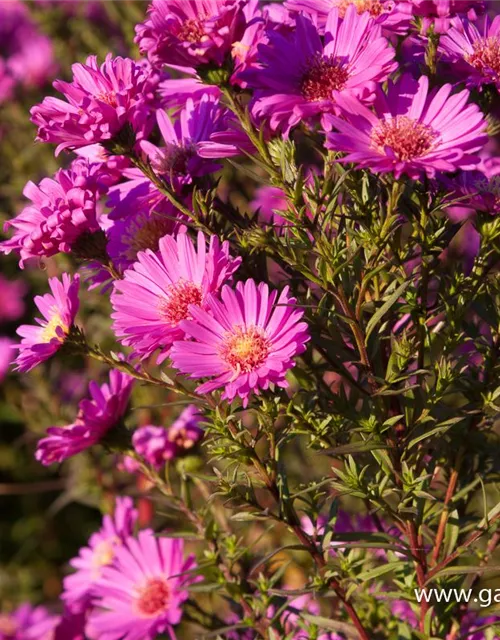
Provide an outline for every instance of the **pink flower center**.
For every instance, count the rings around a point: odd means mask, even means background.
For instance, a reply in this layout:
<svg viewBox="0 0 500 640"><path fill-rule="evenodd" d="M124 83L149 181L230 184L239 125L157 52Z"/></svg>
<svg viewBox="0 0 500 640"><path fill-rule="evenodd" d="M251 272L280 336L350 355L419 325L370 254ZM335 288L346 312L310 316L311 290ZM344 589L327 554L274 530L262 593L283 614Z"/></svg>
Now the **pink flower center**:
<svg viewBox="0 0 500 640"><path fill-rule="evenodd" d="M189 305L193 304L199 306L201 305L203 298L202 290L200 286L190 281L180 280L177 283L169 285L167 289L167 297L160 300L159 309L160 316L170 325L175 327L181 321L189 318Z"/></svg>
<svg viewBox="0 0 500 640"><path fill-rule="evenodd" d="M199 19L193 19L185 21L181 24L179 29L176 35L179 40L194 43L198 42L202 39L205 34L204 24L203 20Z"/></svg>
<svg viewBox="0 0 500 640"><path fill-rule="evenodd" d="M63 322L59 311L57 307L52 308L52 314L50 319L41 329L39 339L41 343L48 343L55 339L61 342L64 342L64 337L69 332L69 328Z"/></svg>
<svg viewBox="0 0 500 640"><path fill-rule="evenodd" d="M253 326L248 328L236 327L226 335L221 345L220 354L221 358L227 363L237 372L243 372L247 373L253 371L262 365L268 356L270 351L270 343L268 339L261 328Z"/></svg>
<svg viewBox="0 0 500 640"><path fill-rule="evenodd" d="M0 634L1 634L7 637L11 636L13 637L18 629L18 624L10 615L0 614Z"/></svg>
<svg viewBox="0 0 500 640"><path fill-rule="evenodd" d="M434 144L437 134L430 126L407 117L408 116L397 116L387 120L383 121L372 129L371 138L372 146L382 152L388 147L390 148L399 161L406 161L421 157L430 151Z"/></svg>
<svg viewBox="0 0 500 640"><path fill-rule="evenodd" d="M171 231L172 223L168 218L159 215L152 217L140 216L130 227L125 234L124 241L129 247L126 253L127 258L134 260L138 252L150 249L154 251L158 251L159 240Z"/></svg>
<svg viewBox="0 0 500 640"><path fill-rule="evenodd" d="M344 89L349 77L349 73L344 63L334 56L323 56L318 54L309 59L308 68L301 81L301 92L303 96L307 101L312 102L332 99L332 91Z"/></svg>
<svg viewBox="0 0 500 640"><path fill-rule="evenodd" d="M344 17L347 10L350 5L355 5L358 14L368 11L373 17L378 17L383 13L388 13L394 8L394 4L391 2L385 4L379 0L333 0L332 7L338 8L340 17Z"/></svg>
<svg viewBox="0 0 500 640"><path fill-rule="evenodd" d="M165 579L160 577L149 579L145 586L140 589L138 596L135 602L135 607L139 614L145 617L153 617L160 614L168 607L170 599L170 590Z"/></svg>
<svg viewBox="0 0 500 640"><path fill-rule="evenodd" d="M500 76L500 36L493 36L488 38L480 39L473 43L473 53L466 55L465 60L479 72L487 73L489 69L493 71L496 79Z"/></svg>

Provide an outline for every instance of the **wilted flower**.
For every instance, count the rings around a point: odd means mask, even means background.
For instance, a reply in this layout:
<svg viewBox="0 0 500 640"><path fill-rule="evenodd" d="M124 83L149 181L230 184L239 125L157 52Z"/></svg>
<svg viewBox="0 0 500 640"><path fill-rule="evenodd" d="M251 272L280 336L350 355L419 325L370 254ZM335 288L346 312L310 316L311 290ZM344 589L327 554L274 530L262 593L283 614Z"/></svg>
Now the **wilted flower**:
<svg viewBox="0 0 500 640"><path fill-rule="evenodd" d="M136 41L139 45L141 52L146 54L151 62L156 65L166 64L193 67L210 63L222 65L231 51L232 44L241 39L246 22L243 10L245 3L240 0L153 0L148 10L148 19L136 27Z"/></svg>
<svg viewBox="0 0 500 640"><path fill-rule="evenodd" d="M389 83L387 97L381 91L375 104L375 114L354 98L346 96L339 97L338 102L343 111L343 118L328 115L329 122L338 132L327 134L326 146L332 150L348 153L341 162L350 162L376 173L393 173L397 179L404 173L415 179L425 174L432 177L439 171L471 170L478 164L480 158L475 155L487 142L486 121L477 105L468 102L470 92L464 91L451 95L452 86L448 84L441 87L437 93L428 94L428 77L422 76L418 82L408 75L403 75L396 84Z"/></svg>
<svg viewBox="0 0 500 640"><path fill-rule="evenodd" d="M72 276L65 273L62 276L62 282L55 278L49 278L49 284L52 294L46 294L35 297L34 301L44 319L36 319L39 326L33 325L21 325L16 332L22 337L21 342L15 346L20 351L15 361L17 371L26 372L53 356L63 345L73 325L79 306L78 292L79 284L79 275Z"/></svg>
<svg viewBox="0 0 500 640"><path fill-rule="evenodd" d="M123 545L116 549L113 565L102 568L102 574L94 587L95 607L90 615L88 630L90 637L120 640L126 637L144 640L152 640L165 631L172 636L172 626L180 622L182 615L182 605L188 597L187 587L193 579L182 574L194 568L196 563L191 555L184 560L184 544L183 540L164 537L156 538L152 530L144 530L139 533L137 538L128 538Z"/></svg>
<svg viewBox="0 0 500 640"><path fill-rule="evenodd" d="M270 384L287 387L285 376L288 369L294 366L293 358L303 352L309 338L306 323L300 322L304 311L294 308L295 298L288 298L288 286L283 290L279 297L275 290L270 295L267 284L262 283L257 287L253 279L245 282L239 282L234 291L227 285L222 290L220 302L215 296L208 297L206 310L192 305L189 308L192 319L182 321L179 326L186 334L186 339L174 343L171 353L172 364L176 369L192 378L213 378L196 388L198 393L208 393L220 387L224 387L223 397L231 401L238 395L246 406L252 392L258 393L262 389L268 389Z"/></svg>
<svg viewBox="0 0 500 640"><path fill-rule="evenodd" d="M39 441L35 456L42 464L47 465L62 461L83 451L100 442L113 427L118 426L125 413L130 396L134 378L117 370L112 370L109 375L109 382L100 386L92 380L89 385L90 399L84 399L79 404L79 409L75 422L64 427L50 427L47 431L48 436Z"/></svg>
<svg viewBox="0 0 500 640"><path fill-rule="evenodd" d="M314 22L302 15L298 15L295 33L288 37L274 31L268 32L269 44L259 45L259 61L264 67L260 69L251 69L241 75L256 92L252 111L257 118L268 118L272 129L282 129L286 133L300 122L336 109L337 94L352 93L364 101L372 100L376 84L384 81L395 68L394 50L381 35L381 29L373 20L368 13L358 14L354 6L350 6L341 20L338 8L330 12L325 29L325 45L322 41Z"/></svg>
<svg viewBox="0 0 500 640"><path fill-rule="evenodd" d="M184 335L178 323L191 316L190 308L196 305L205 306L208 294L219 290L223 283L227 281L240 264L241 258L231 259L227 241L221 245L215 236L211 236L207 252L206 239L202 232L198 233L196 250L188 233L180 232L176 237L166 236L160 240L158 255L150 250L138 253L137 260L125 273L123 279L114 283L114 290L111 298L114 311L112 315L116 335L126 346L132 346L137 354L148 356L158 348L162 348L162 357L166 356L172 343Z"/></svg>
<svg viewBox="0 0 500 640"><path fill-rule="evenodd" d="M133 531L137 518L137 512L130 497L117 497L113 515L104 515L100 530L90 536L87 546L80 549L78 556L71 560L70 564L76 571L65 578L63 592L61 597L71 612L78 613L86 610L91 602L93 587L97 579L101 576L103 567L110 565L114 558L116 548L122 544L129 536L133 535Z"/></svg>
<svg viewBox="0 0 500 640"><path fill-rule="evenodd" d="M149 116L148 102L149 98L151 73L148 67L129 59L108 55L104 63L99 67L95 56L90 56L84 64L73 64L73 82L69 83L61 81L54 82L55 89L62 93L67 101L52 97L45 98L41 104L31 108L32 122L38 127L38 141L58 143L56 153L64 149L74 149L94 143L109 141L122 131L126 124L130 125L136 135L142 134Z"/></svg>

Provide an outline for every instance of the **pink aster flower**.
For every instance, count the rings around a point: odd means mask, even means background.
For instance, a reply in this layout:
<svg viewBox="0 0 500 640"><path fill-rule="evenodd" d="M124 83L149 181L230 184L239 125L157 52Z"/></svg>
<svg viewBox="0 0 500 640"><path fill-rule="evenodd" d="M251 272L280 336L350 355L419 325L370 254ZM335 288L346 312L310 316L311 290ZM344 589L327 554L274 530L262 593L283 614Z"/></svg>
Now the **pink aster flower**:
<svg viewBox="0 0 500 640"><path fill-rule="evenodd" d="M409 0L413 6L414 15L418 16L422 18L422 32L426 33L431 26L436 33L446 33L450 26L452 19L460 15L465 16L470 20L474 20L485 10L485 4L484 0Z"/></svg>
<svg viewBox="0 0 500 640"><path fill-rule="evenodd" d="M191 340L175 341L170 355L175 368L193 378L212 378L197 388L197 393L207 393L224 386L223 397L231 401L237 396L241 397L245 407L252 392L259 393L259 389L268 389L270 384L287 387L285 376L288 369L294 366L293 358L305 350L305 344L309 339L306 323L301 322L303 311L294 307L296 300L288 296L288 286L284 289L279 297L275 290L270 294L267 284L256 285L253 280L239 282L234 290L227 286L222 289L221 302L214 296L209 296L207 309L191 306L190 311L192 319L181 322L180 327Z"/></svg>
<svg viewBox="0 0 500 640"><path fill-rule="evenodd" d="M74 322L79 306L78 292L79 284L79 275L72 276L63 272L61 281L54 277L49 279L49 285L52 293L34 297L34 301L44 319L35 319L39 326L33 325L21 325L16 332L22 337L21 342L15 346L20 351L15 361L17 366L16 370L23 372L29 371L55 354L64 343Z"/></svg>
<svg viewBox="0 0 500 640"><path fill-rule="evenodd" d="M492 22L486 15L481 25L477 26L468 20L455 21L450 29L440 39L439 48L444 60L452 64L454 74L463 79L469 88L481 87L492 83L500 91L500 16L496 15Z"/></svg>
<svg viewBox="0 0 500 640"><path fill-rule="evenodd" d="M184 409L180 415L168 429L167 434L168 440L174 444L176 455L181 455L187 453L196 446L203 437L204 433L200 425L203 418L198 409L195 405L190 405Z"/></svg>
<svg viewBox="0 0 500 640"><path fill-rule="evenodd" d="M440 182L449 193L449 198L453 202L447 210L453 220L462 220L478 212L488 213L493 215L500 214L500 171L498 167L496 172L472 171L462 171L452 179L442 178ZM458 202L453 203L458 198Z"/></svg>
<svg viewBox="0 0 500 640"><path fill-rule="evenodd" d="M9 322L17 319L24 313L25 305L23 298L26 293L27 289L26 283L21 280L9 280L0 273L0 322Z"/></svg>
<svg viewBox="0 0 500 640"><path fill-rule="evenodd" d="M90 382L89 387L90 399L84 399L79 404L79 409L75 422L64 427L50 427L47 431L48 436L39 441L35 456L42 464L47 465L62 461L83 451L100 442L112 428L118 426L126 411L131 392L134 378L117 370L112 370L109 375L109 382L100 386L94 381Z"/></svg>
<svg viewBox="0 0 500 640"><path fill-rule="evenodd" d="M61 617L60 621L55 629L53 640L86 640L84 633L86 620L86 612L76 613L72 613L69 611L64 611Z"/></svg>
<svg viewBox="0 0 500 640"><path fill-rule="evenodd" d="M129 59L108 55L104 63L99 67L95 56L90 56L84 64L76 63L73 67L73 82L55 81L53 87L64 95L67 101L49 96L31 110L32 121L38 128L38 141L58 143L56 154L64 149L74 149L91 144L109 140L121 132L128 123L138 136L142 133L149 116L149 107L151 71L148 67Z"/></svg>
<svg viewBox="0 0 500 640"><path fill-rule="evenodd" d="M50 257L60 252L69 252L83 233L88 232L92 233L99 229L97 204L100 195L107 190L107 186L112 180L108 173L102 171L100 165L90 163L83 158L73 161L68 170L58 170L53 179L45 178L37 185L29 181L22 192L32 203L25 207L17 217L6 222L3 229L14 229L13 237L0 243L0 251L7 254L14 250L21 256L20 267L24 267L24 262L30 258Z"/></svg>
<svg viewBox="0 0 500 640"><path fill-rule="evenodd" d="M439 171L471 170L478 164L479 158L473 155L483 147L487 140L486 129L487 123L476 104L468 104L469 92L464 91L451 95L452 85L446 84L436 92L428 93L428 78L424 75L417 81L408 75L403 75L396 84L389 83L387 96L380 92L375 105L375 114L354 98L347 96L339 96L339 105L343 110L343 118L328 116L330 123L338 132L327 134L326 147L348 154L341 162L352 162L375 173L393 173L397 179L403 174L415 179L425 174L432 177Z"/></svg>
<svg viewBox="0 0 500 640"><path fill-rule="evenodd" d="M34 607L27 603L20 605L10 614L0 612L0 640L52 640L54 630L58 622L58 617L51 614L45 607L41 606Z"/></svg>
<svg viewBox="0 0 500 640"><path fill-rule="evenodd" d="M207 252L205 235L198 233L196 249L188 233L180 232L176 237L166 236L160 240L158 255L150 250L139 253L133 266L125 272L123 279L114 283L114 289L111 299L113 307L114 330L119 339L127 346L132 346L137 354L147 356L159 348L163 349L162 357L166 356L173 341L183 338L184 333L180 326L181 321L190 317L190 308L201 305L205 307L208 294L218 291L240 265L241 258L230 258L227 240L221 245L216 237L212 235Z"/></svg>
<svg viewBox="0 0 500 640"><path fill-rule="evenodd" d="M164 465L167 460L172 460L175 456L175 444L169 440L167 431L164 427L151 425L140 426L134 433L132 440L135 451L145 462L158 470Z"/></svg>
<svg viewBox="0 0 500 640"><path fill-rule="evenodd" d="M133 535L134 527L137 521L138 514L130 497L117 497L115 506L114 513L103 517L101 528L89 538L88 545L80 550L78 556L69 561L75 572L65 577L62 598L69 610L73 613L80 613L88 608L92 599L93 587L102 574L103 567L108 566L112 563L116 550L129 537Z"/></svg>
<svg viewBox="0 0 500 640"><path fill-rule="evenodd" d="M269 44L259 45L259 61L264 68L249 70L242 75L255 90L255 99L252 111L257 118L269 118L271 129L283 129L286 133L302 121L335 110L337 94L352 93L364 101L371 101L378 82L383 82L395 68L394 50L381 35L381 29L366 12L358 16L355 6L349 6L342 20L337 7L330 12L326 23L324 45L313 21L302 15L298 15L296 31L287 37L275 31L268 32Z"/></svg>
<svg viewBox="0 0 500 640"><path fill-rule="evenodd" d="M372 16L376 23L381 25L385 35L395 34L400 35L405 34L409 28L412 15L412 6L410 2L397 0L286 0L285 5L291 12L303 12L314 18L316 23L321 30L325 28L329 12L334 8L339 8L340 17L344 17L349 5L354 5L358 13L368 12Z"/></svg>
<svg viewBox="0 0 500 640"><path fill-rule="evenodd" d="M0 384L2 383L6 376L10 365L12 360L12 350L14 345L14 341L8 337L0 336Z"/></svg>
<svg viewBox="0 0 500 640"><path fill-rule="evenodd" d="M258 218L261 223L275 225L279 227L290 223L279 215L279 211L287 211L289 207L289 203L283 190L278 187L268 186L266 185L256 190L254 198L250 203L250 209L254 212L258 214Z"/></svg>
<svg viewBox="0 0 500 640"><path fill-rule="evenodd" d="M137 538L130 538L116 550L113 565L104 567L94 590L95 600L95 608L90 615L88 630L90 637L105 640L121 640L125 638L129 640L152 640L164 631L174 638L172 627L180 622L182 615L182 605L188 597L187 588L194 578L182 574L195 568L194 556L184 557L184 544L183 540L164 537L156 538L151 530L144 530L139 533Z"/></svg>
<svg viewBox="0 0 500 640"><path fill-rule="evenodd" d="M151 211L138 209L133 209L128 216L114 221L107 231L108 242L107 251L116 269L121 272L132 265L136 260L139 252L149 249L154 252L158 252L159 242L164 236L177 233L181 225L187 221L185 216L180 213L168 200L160 206Z"/></svg>
<svg viewBox="0 0 500 640"><path fill-rule="evenodd" d="M166 146L158 147L148 141L142 141L141 147L150 160L154 169L173 183L191 182L193 178L212 173L220 169L222 165L212 159L239 155L241 146L248 146L247 137L235 128L234 122L226 110L220 106L219 99L209 94L204 94L197 104L189 97L177 120L174 124L167 114L161 110L157 112L157 122Z"/></svg>
<svg viewBox="0 0 500 640"><path fill-rule="evenodd" d="M240 39L245 28L244 3L240 0L153 0L149 7L147 20L136 27L136 40L142 53L147 55L149 60L156 65L166 64L193 67L209 63L221 65L230 54L232 44Z"/></svg>
<svg viewBox="0 0 500 640"><path fill-rule="evenodd" d="M137 454L156 469L160 469L167 461L186 454L194 448L203 436L203 429L200 428L199 424L202 417L195 405L189 405L169 428L149 425L138 428L134 433L132 441Z"/></svg>

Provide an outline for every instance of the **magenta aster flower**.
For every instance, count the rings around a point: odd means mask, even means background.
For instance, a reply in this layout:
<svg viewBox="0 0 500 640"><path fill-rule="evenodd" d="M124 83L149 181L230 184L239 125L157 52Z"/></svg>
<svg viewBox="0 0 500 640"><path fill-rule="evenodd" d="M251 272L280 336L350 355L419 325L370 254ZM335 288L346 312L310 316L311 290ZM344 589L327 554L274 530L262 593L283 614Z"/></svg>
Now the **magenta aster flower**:
<svg viewBox="0 0 500 640"><path fill-rule="evenodd" d="M173 123L167 114L161 110L157 112L157 122L166 146L160 148L147 141L143 141L140 146L148 156L154 169L173 183L191 182L193 178L212 173L220 169L222 165L210 159L237 155L241 153L240 148L248 146L247 138L243 133L236 130L234 123L226 110L221 107L218 99L209 94L204 94L197 104L191 98L187 99L185 108L181 111L178 120Z"/></svg>
<svg viewBox="0 0 500 640"><path fill-rule="evenodd" d="M114 221L107 231L108 242L107 247L108 254L117 270L122 271L131 266L136 260L139 252L149 249L154 252L158 252L159 242L164 236L177 233L181 225L187 221L185 217L168 200L160 206L151 211L138 209L134 210L126 217Z"/></svg>
<svg viewBox="0 0 500 640"><path fill-rule="evenodd" d="M26 603L20 605L11 614L0 613L0 640L52 640L54 630L59 620L57 616L50 614L46 608L42 606L33 607L31 604Z"/></svg>
<svg viewBox="0 0 500 640"><path fill-rule="evenodd" d="M132 440L135 451L145 462L158 470L164 465L167 460L172 460L175 456L175 444L169 440L167 430L160 426L147 425L139 427L134 433Z"/></svg>
<svg viewBox="0 0 500 640"><path fill-rule="evenodd" d="M134 448L138 455L158 470L168 461L185 454L192 450L203 437L203 430L199 425L202 417L195 405L189 405L169 428L149 425L140 427L134 432L133 439Z"/></svg>
<svg viewBox="0 0 500 640"><path fill-rule="evenodd" d="M446 84L436 92L428 94L428 78L424 75L417 81L405 74L396 84L389 83L387 97L381 91L375 104L375 114L355 99L347 96L339 97L344 119L334 116L328 116L329 122L338 132L327 134L326 146L332 150L348 153L341 162L352 162L375 173L393 173L397 179L403 174L415 179L425 174L432 177L439 171L471 170L478 164L479 158L473 155L483 147L487 140L486 129L487 123L476 104L468 104L469 92L464 91L451 95L452 85Z"/></svg>
<svg viewBox="0 0 500 640"><path fill-rule="evenodd" d="M0 273L0 322L9 322L17 319L25 312L25 304L23 299L27 289L26 283L21 280L9 280Z"/></svg>
<svg viewBox="0 0 500 640"><path fill-rule="evenodd" d="M70 252L74 244L84 232L94 232L99 229L97 205L100 194L107 190L109 175L101 171L100 165L90 163L84 159L78 159L73 162L68 170L58 170L53 179L45 178L37 185L29 181L22 192L32 203L25 207L17 217L6 222L4 226L5 231L11 228L15 231L10 239L0 243L0 251L7 254L14 250L21 256L20 267L24 267L24 262L30 258L50 257L60 252Z"/></svg>
<svg viewBox="0 0 500 640"><path fill-rule="evenodd" d="M500 214L500 171L491 174L480 171L463 171L451 179L441 178L442 186L447 189L451 201L459 199L459 202L452 203L448 210L453 220L461 220L470 216L477 212L482 212L492 214Z"/></svg>
<svg viewBox="0 0 500 640"><path fill-rule="evenodd" d="M6 377L10 365L12 360L12 350L14 345L14 341L10 338L4 336L0 336L0 385Z"/></svg>
<svg viewBox="0 0 500 640"><path fill-rule="evenodd" d="M89 387L90 399L84 399L79 404L79 409L75 422L65 427L50 427L47 431L48 436L39 441L35 456L38 461L45 465L49 465L69 458L100 442L111 429L119 424L126 411L131 392L134 378L117 370L111 370L109 377L109 382L100 386L94 381L90 382Z"/></svg>
<svg viewBox="0 0 500 640"><path fill-rule="evenodd" d="M34 297L34 301L44 319L35 319L39 326L33 325L21 325L16 332L22 337L21 342L15 346L20 351L15 361L17 366L16 370L23 372L29 371L39 364L53 356L63 345L73 325L79 306L78 292L79 284L79 275L71 276L63 272L61 281L54 277L49 279L49 285L52 293Z"/></svg>
<svg viewBox="0 0 500 640"><path fill-rule="evenodd" d="M38 127L38 141L58 143L56 154L64 149L74 149L91 144L109 140L118 134L126 124L131 125L137 135L142 133L149 115L148 101L152 87L150 86L151 72L148 67L129 59L108 55L104 63L99 67L95 56L90 56L84 64L76 63L73 67L73 82L55 81L53 87L64 95L66 101L52 97L45 98L42 103L31 109L32 122Z"/></svg>
<svg viewBox="0 0 500 640"><path fill-rule="evenodd" d="M267 284L261 283L258 287L253 280L239 282L234 290L227 286L222 289L221 302L211 295L208 301L208 309L190 306L191 318L180 323L180 327L191 340L175 341L170 355L175 368L193 378L212 378L197 388L197 393L207 393L224 386L223 397L231 401L239 395L245 407L252 392L259 393L259 389L267 389L271 383L283 387L288 387L285 377L287 370L294 366L293 358L305 350L305 344L309 339L306 323L300 321L304 312L294 307L296 300L288 296L288 286L284 289L279 297L275 290L270 294Z"/></svg>
<svg viewBox="0 0 500 640"><path fill-rule="evenodd" d="M216 237L212 235L207 252L205 235L198 233L196 250L188 234L180 231L176 237L166 236L160 240L158 255L150 250L139 253L133 266L125 272L123 279L114 283L114 289L111 299L113 307L114 330L119 339L127 346L132 346L137 354L147 356L160 347L164 358L174 340L182 338L184 334L179 325L182 320L190 317L190 306L204 306L208 294L219 290L223 283L227 281L240 264L241 258L231 258L227 241L221 245Z"/></svg>
<svg viewBox="0 0 500 640"><path fill-rule="evenodd" d="M485 4L484 0L408 0L412 3L414 14L422 18L422 32L426 33L431 26L436 33L446 33L450 26L451 20L460 15L465 16L470 20L474 20L485 10Z"/></svg>
<svg viewBox="0 0 500 640"><path fill-rule="evenodd" d="M365 102L372 99L377 83L383 82L395 68L394 50L381 35L381 29L366 12L358 16L355 6L349 6L342 20L337 7L329 13L325 29L325 44L323 44L316 27L311 20L298 14L296 31L288 37L274 31L268 32L269 44L259 46L259 60L264 68L249 70L242 75L255 90L255 99L252 111L257 118L268 118L272 129L283 129L286 133L299 122L336 109L336 95L347 93L353 93Z"/></svg>
<svg viewBox="0 0 500 640"><path fill-rule="evenodd" d="M89 538L88 545L80 550L78 556L71 560L70 564L76 571L65 578L62 598L69 610L73 613L80 613L86 610L91 603L93 588L97 580L102 574L103 567L108 566L112 563L116 550L128 537L133 535L134 527L137 521L138 514L130 497L117 497L115 506L114 513L103 517L101 528Z"/></svg>
<svg viewBox="0 0 500 640"><path fill-rule="evenodd" d="M147 55L149 60L156 65L166 64L193 67L209 63L221 65L231 53L232 44L241 39L246 23L243 10L245 3L241 0L153 0L149 7L147 20L136 27L136 40L142 53Z"/></svg>
<svg viewBox="0 0 500 640"><path fill-rule="evenodd" d="M278 214L279 211L287 211L289 207L289 203L283 190L278 187L268 186L266 185L256 190L253 200L250 203L250 209L258 214L259 221L264 224L271 224L280 227L283 225L291 224Z"/></svg>
<svg viewBox="0 0 500 640"><path fill-rule="evenodd" d="M196 565L193 556L184 559L184 544L182 540L163 537L156 538L151 530L144 530L139 533L137 538L130 538L116 550L113 565L104 567L95 587L95 608L91 613L88 626L89 636L105 640L118 640L129 639L152 640L164 632L174 637L172 627L180 622L182 615L182 605L188 597L187 588L194 578L180 574L194 569Z"/></svg>
<svg viewBox="0 0 500 640"><path fill-rule="evenodd" d="M291 12L303 12L314 18L316 23L321 30L325 28L329 12L334 8L338 8L342 19L351 3L355 7L358 13L368 12L378 25L380 24L385 35L395 34L400 35L405 34L409 28L412 15L412 5L408 1L390 0L286 0L284 4Z"/></svg>
<svg viewBox="0 0 500 640"><path fill-rule="evenodd" d="M452 64L454 73L463 80L469 88L480 87L489 84L495 85L498 91L500 87L500 16L496 16L492 22L486 15L481 25L477 26L468 20L455 21L452 27L440 39L439 48L444 60Z"/></svg>
<svg viewBox="0 0 500 640"><path fill-rule="evenodd" d="M174 443L176 455L181 455L186 453L193 449L203 437L204 432L200 425L203 418L198 409L195 405L189 405L167 430L167 435L170 442Z"/></svg>
<svg viewBox="0 0 500 640"><path fill-rule="evenodd" d="M64 611L61 617L60 621L55 629L53 640L86 640L84 633L86 620L86 612L76 613L72 613L68 611Z"/></svg>

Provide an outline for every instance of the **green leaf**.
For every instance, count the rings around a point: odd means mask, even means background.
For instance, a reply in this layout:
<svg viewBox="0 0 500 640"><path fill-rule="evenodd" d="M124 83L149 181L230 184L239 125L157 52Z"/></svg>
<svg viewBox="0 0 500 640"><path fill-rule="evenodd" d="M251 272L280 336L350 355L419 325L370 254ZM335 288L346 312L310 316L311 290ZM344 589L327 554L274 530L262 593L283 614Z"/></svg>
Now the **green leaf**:
<svg viewBox="0 0 500 640"><path fill-rule="evenodd" d="M365 343L367 343L370 336L374 329L384 316L397 301L412 282L408 279L401 283L385 302L370 319L366 326L365 339Z"/></svg>

